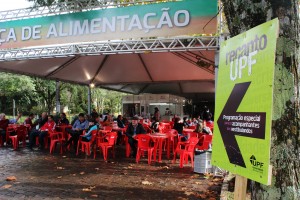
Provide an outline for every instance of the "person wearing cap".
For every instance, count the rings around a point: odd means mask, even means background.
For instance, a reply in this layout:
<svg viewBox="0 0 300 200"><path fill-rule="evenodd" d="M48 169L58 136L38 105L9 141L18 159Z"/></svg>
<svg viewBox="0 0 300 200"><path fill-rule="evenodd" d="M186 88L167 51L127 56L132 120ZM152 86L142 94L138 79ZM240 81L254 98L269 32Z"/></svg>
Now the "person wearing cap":
<svg viewBox="0 0 300 200"><path fill-rule="evenodd" d="M130 144L132 151L132 156L135 157L137 152L137 146L136 148L137 140L135 140L136 135L140 134L144 134L146 133L145 129L144 129L142 124L139 123L139 121L138 117L133 117L132 122L129 124L125 134L128 138L128 143Z"/></svg>

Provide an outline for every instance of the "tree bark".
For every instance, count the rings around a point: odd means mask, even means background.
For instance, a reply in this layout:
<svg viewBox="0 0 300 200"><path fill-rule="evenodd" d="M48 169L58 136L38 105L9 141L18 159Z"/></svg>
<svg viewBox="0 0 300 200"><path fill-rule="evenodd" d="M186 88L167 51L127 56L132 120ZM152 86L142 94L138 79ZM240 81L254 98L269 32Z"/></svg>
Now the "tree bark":
<svg viewBox="0 0 300 200"><path fill-rule="evenodd" d="M280 28L279 37L277 43L274 84L274 92L273 97L274 101L273 110L272 135L271 156L271 165L273 166L272 177L272 186L266 186L253 182L251 185L252 199L256 200L267 199L289 199L300 200L300 156L299 113L299 32L299 4L298 0L238 0L222 0L224 7L224 11L230 34L232 37L269 20L278 17L280 22Z"/></svg>

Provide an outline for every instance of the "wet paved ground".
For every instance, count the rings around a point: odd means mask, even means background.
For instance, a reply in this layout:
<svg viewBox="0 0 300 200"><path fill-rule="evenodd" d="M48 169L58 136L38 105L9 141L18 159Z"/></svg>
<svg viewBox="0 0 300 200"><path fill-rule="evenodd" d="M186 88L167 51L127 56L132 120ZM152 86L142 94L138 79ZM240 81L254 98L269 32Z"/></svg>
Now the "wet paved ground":
<svg viewBox="0 0 300 200"><path fill-rule="evenodd" d="M32 151L22 148L18 151L14 151L9 147L0 147L0 200L13 199L74 199L180 199L207 199L211 200L218 199L221 188L221 180L206 176L193 173L191 168L187 166L183 169L179 169L179 164L173 164L164 158L163 163L148 165L144 157L138 165L132 158L125 158L124 147L117 147L116 159L109 158L110 162L104 162L102 155L98 154L96 160L91 157L87 157L83 154L76 156L72 153L58 154L58 150L51 156L48 151L41 152L39 151ZM10 176L15 176L17 180L12 182L5 179Z"/></svg>

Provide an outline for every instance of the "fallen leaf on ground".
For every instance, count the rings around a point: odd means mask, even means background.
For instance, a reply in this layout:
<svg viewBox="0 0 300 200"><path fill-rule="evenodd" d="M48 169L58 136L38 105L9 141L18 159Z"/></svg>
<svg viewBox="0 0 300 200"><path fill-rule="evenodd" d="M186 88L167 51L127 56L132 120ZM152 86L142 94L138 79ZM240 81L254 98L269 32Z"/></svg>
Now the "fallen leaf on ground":
<svg viewBox="0 0 300 200"><path fill-rule="evenodd" d="M72 176L76 176L76 174L71 174Z"/></svg>
<svg viewBox="0 0 300 200"><path fill-rule="evenodd" d="M93 191L89 188L83 188L82 191L86 192L90 192Z"/></svg>
<svg viewBox="0 0 300 200"><path fill-rule="evenodd" d="M195 182L195 184L199 185L203 184L200 182Z"/></svg>
<svg viewBox="0 0 300 200"><path fill-rule="evenodd" d="M6 178L6 181L16 181L17 180L15 176L10 176Z"/></svg>
<svg viewBox="0 0 300 200"><path fill-rule="evenodd" d="M84 172L80 172L80 175L84 175L86 173Z"/></svg>
<svg viewBox="0 0 300 200"><path fill-rule="evenodd" d="M95 168L95 170L99 170L99 168Z"/></svg>
<svg viewBox="0 0 300 200"><path fill-rule="evenodd" d="M90 196L93 198L98 198L98 195L94 194Z"/></svg>
<svg viewBox="0 0 300 200"><path fill-rule="evenodd" d="M57 179L61 179L62 177L63 176L58 176Z"/></svg>
<svg viewBox="0 0 300 200"><path fill-rule="evenodd" d="M142 181L142 184L145 185L152 185L154 184L148 181Z"/></svg>
<svg viewBox="0 0 300 200"><path fill-rule="evenodd" d="M198 194L197 197L200 197L202 199L207 199L207 195L205 194Z"/></svg>
<svg viewBox="0 0 300 200"><path fill-rule="evenodd" d="M57 167L58 170L63 170L65 168L61 167Z"/></svg>
<svg viewBox="0 0 300 200"><path fill-rule="evenodd" d="M66 158L68 156L63 156L61 157Z"/></svg>
<svg viewBox="0 0 300 200"><path fill-rule="evenodd" d="M128 166L128 169L132 169L134 167Z"/></svg>
<svg viewBox="0 0 300 200"><path fill-rule="evenodd" d="M185 191L185 193L184 194L188 196L192 195L194 193L192 192Z"/></svg>
<svg viewBox="0 0 300 200"><path fill-rule="evenodd" d="M11 187L13 186L11 185L5 185L0 188L7 189Z"/></svg>

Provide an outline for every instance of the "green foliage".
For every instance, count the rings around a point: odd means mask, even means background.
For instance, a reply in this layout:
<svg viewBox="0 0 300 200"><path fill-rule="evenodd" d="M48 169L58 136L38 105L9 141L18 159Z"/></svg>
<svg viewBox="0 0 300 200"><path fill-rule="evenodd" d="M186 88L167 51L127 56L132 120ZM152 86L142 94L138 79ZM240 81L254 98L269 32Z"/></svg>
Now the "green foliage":
<svg viewBox="0 0 300 200"><path fill-rule="evenodd" d="M31 108L31 106L36 104L36 99L35 101L36 94L34 86L34 84L31 78L25 76L15 75L5 73L1 72L0 75L1 76L0 83L0 107L1 111L5 111L11 113L12 113L12 105L13 100L16 100L16 107L17 107L19 111L27 110Z"/></svg>
<svg viewBox="0 0 300 200"><path fill-rule="evenodd" d="M45 111L52 113L55 107L56 89L56 82L51 80L46 80L39 78L32 78L27 76L17 75L6 73L0 73L1 78L0 81L0 111L11 115L13 111L12 105L13 98L16 102L17 111L27 114L31 112L34 113L40 113ZM88 108L87 96L88 94L88 87L66 83L60 83L60 101L62 109L63 108L68 106L69 114L88 113ZM96 88L92 88L92 99L93 107L100 113L110 112L114 114L121 112L122 104L121 105L122 94L118 92L112 92L107 90Z"/></svg>

